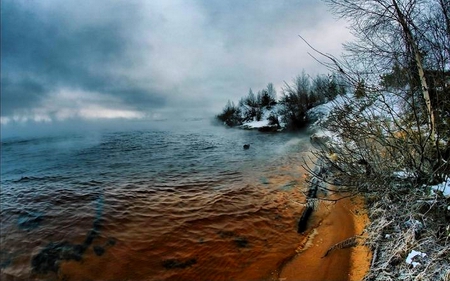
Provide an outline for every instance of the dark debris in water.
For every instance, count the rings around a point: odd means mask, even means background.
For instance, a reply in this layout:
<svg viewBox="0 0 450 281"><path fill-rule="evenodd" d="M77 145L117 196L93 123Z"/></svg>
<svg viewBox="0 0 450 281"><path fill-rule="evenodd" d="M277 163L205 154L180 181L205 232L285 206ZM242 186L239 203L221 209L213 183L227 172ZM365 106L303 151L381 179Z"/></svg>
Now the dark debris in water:
<svg viewBox="0 0 450 281"><path fill-rule="evenodd" d="M190 259L184 260L175 259L171 259L163 260L162 263L163 267L167 269L182 269L193 266L193 265L197 263L197 260L194 258Z"/></svg>
<svg viewBox="0 0 450 281"><path fill-rule="evenodd" d="M106 252L107 248L114 246L116 243L116 239L111 237L102 245L97 245L93 246L93 250L94 252L97 256L101 256Z"/></svg>
<svg viewBox="0 0 450 281"><path fill-rule="evenodd" d="M32 259L31 264L34 272L41 274L46 274L52 272L58 273L60 262L64 260L68 261L69 260L81 261L85 252L96 235L91 231L83 244L73 244L67 241L59 242L57 243L51 242L35 256ZM107 248L115 245L117 241L113 238L109 238L104 245L97 245L93 246L94 253L98 256L102 256L106 252Z"/></svg>
<svg viewBox="0 0 450 281"><path fill-rule="evenodd" d="M33 257L31 263L33 270L37 273L45 274L50 272L54 272L56 273L59 269L59 265L61 260L73 260L80 261L84 252L86 249L83 245L79 244L72 244L66 241L55 243L53 242L49 243L40 253Z"/></svg>
<svg viewBox="0 0 450 281"><path fill-rule="evenodd" d="M243 237L236 237L234 240L235 243L238 248L247 248L249 246L249 242L248 242L247 238Z"/></svg>
<svg viewBox="0 0 450 281"><path fill-rule="evenodd" d="M101 246L97 246L99 245L95 246L94 245L93 249L96 255L98 256L102 256L105 252L105 248Z"/></svg>
<svg viewBox="0 0 450 281"><path fill-rule="evenodd" d="M70 260L81 261L84 253L92 244L99 235L101 229L102 223L103 197L98 197L97 204L96 219L94 220L93 227L87 234L85 240L82 244L73 244L67 241L59 242L51 242L36 255L32 259L31 264L34 272L44 274L51 272L58 273L60 262L63 260ZM103 255L105 251L105 247L111 246L115 244L115 240L111 237L104 246L94 246L94 252L99 256Z"/></svg>
<svg viewBox="0 0 450 281"><path fill-rule="evenodd" d="M249 246L249 242L247 238L242 236L237 235L237 234L232 231L219 231L217 234L223 239L233 239L233 240L235 244L238 248L246 248Z"/></svg>
<svg viewBox="0 0 450 281"><path fill-rule="evenodd" d="M230 231L220 231L216 233L222 238L231 238L236 236L236 234L234 232Z"/></svg>
<svg viewBox="0 0 450 281"><path fill-rule="evenodd" d="M270 183L269 179L265 177L261 177L260 180L261 183L266 185L269 184L270 184Z"/></svg>
<svg viewBox="0 0 450 281"><path fill-rule="evenodd" d="M106 243L106 246L114 246L116 243L116 239L111 237L109 238L108 239Z"/></svg>

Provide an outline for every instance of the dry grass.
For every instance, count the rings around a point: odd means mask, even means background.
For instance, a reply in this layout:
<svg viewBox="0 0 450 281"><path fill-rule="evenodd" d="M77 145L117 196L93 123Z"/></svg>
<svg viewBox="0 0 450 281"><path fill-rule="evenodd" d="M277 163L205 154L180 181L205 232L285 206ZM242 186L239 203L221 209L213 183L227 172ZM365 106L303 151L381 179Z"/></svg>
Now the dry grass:
<svg viewBox="0 0 450 281"><path fill-rule="evenodd" d="M432 141L431 133L421 108L410 105L411 111L400 113L386 101L382 93L373 93L373 101L369 96L363 99L357 100L350 98L343 103L337 104L332 112L319 125L334 133L335 138L325 139L320 143L319 149L315 154L317 159L332 171L332 178L321 176L310 169L310 173L325 182L339 185L340 189L352 194L356 193L363 194L366 199L370 222L365 234L367 244L373 252L371 268L364 280L450 280L450 200L439 194L431 193L426 186L440 182L450 174L450 150L446 141L446 147L441 147ZM413 250L427 254L413 259L415 266L406 262L407 256ZM411 101L408 96L399 94L397 98L407 103ZM448 137L448 129L441 134Z"/></svg>
<svg viewBox="0 0 450 281"><path fill-rule="evenodd" d="M414 192L401 196L396 196L396 189L392 189L392 191L384 194L374 195L378 198L368 198L369 215L371 222L366 231L369 238L365 241L373 251L373 258L370 271L364 280L449 280L450 266L450 236L445 228L450 224L444 207L446 199L441 196L427 196L420 192ZM427 254L425 257L418 257L415 261L419 263L415 267L405 262L406 258L413 249Z"/></svg>

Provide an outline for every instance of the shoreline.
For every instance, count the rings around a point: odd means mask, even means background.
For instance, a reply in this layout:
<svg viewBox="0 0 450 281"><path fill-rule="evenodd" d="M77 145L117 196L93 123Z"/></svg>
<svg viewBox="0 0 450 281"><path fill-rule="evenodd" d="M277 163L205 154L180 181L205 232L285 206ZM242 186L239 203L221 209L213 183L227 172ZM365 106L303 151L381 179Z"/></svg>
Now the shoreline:
<svg viewBox="0 0 450 281"><path fill-rule="evenodd" d="M308 222L308 230L302 236L296 251L298 253L282 265L279 269L278 281L297 281L344 280L357 281L363 279L370 269L372 254L369 248L364 245L364 237L362 237L364 230L369 225L369 218L364 199L361 195L342 199L333 204L331 201L323 201L313 213ZM357 236L358 245L352 247L332 250L327 256L327 251L336 244L355 236ZM343 196L341 194L327 195L327 199L335 200Z"/></svg>

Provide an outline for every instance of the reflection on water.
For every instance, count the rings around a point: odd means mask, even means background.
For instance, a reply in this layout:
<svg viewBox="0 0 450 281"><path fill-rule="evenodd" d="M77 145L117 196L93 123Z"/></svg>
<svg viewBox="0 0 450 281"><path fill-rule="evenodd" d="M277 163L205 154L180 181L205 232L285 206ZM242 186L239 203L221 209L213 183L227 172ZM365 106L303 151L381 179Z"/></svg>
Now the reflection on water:
<svg viewBox="0 0 450 281"><path fill-rule="evenodd" d="M266 135L255 132L212 130L206 132L144 132L110 133L94 139L83 136L28 140L7 140L2 143L2 183L1 236L1 280L15 279L64 280L276 280L278 267L294 253L299 240L295 225L302 208L304 179L302 153L308 149L307 138L289 135ZM251 149L243 151L241 144L252 142Z"/></svg>

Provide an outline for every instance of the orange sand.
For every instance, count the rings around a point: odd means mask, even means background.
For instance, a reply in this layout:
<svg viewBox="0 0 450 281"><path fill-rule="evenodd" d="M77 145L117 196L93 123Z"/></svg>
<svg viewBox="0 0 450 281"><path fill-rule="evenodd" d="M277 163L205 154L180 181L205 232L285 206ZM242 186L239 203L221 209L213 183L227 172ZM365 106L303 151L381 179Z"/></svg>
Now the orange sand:
<svg viewBox="0 0 450 281"><path fill-rule="evenodd" d="M369 220L364 208L364 203L363 198L345 198L334 204L322 206L314 213L311 219L309 231L303 238L302 244L297 251L298 254L285 265L281 270L279 280L284 281L294 280L296 281L305 280L309 281L322 280L352 280L350 281L362 280L370 267L371 253L367 247L362 245L345 249L338 249L331 252L325 257L323 257L329 248L338 243L346 239L356 235L361 235L365 226ZM365 240L359 239L360 244Z"/></svg>

